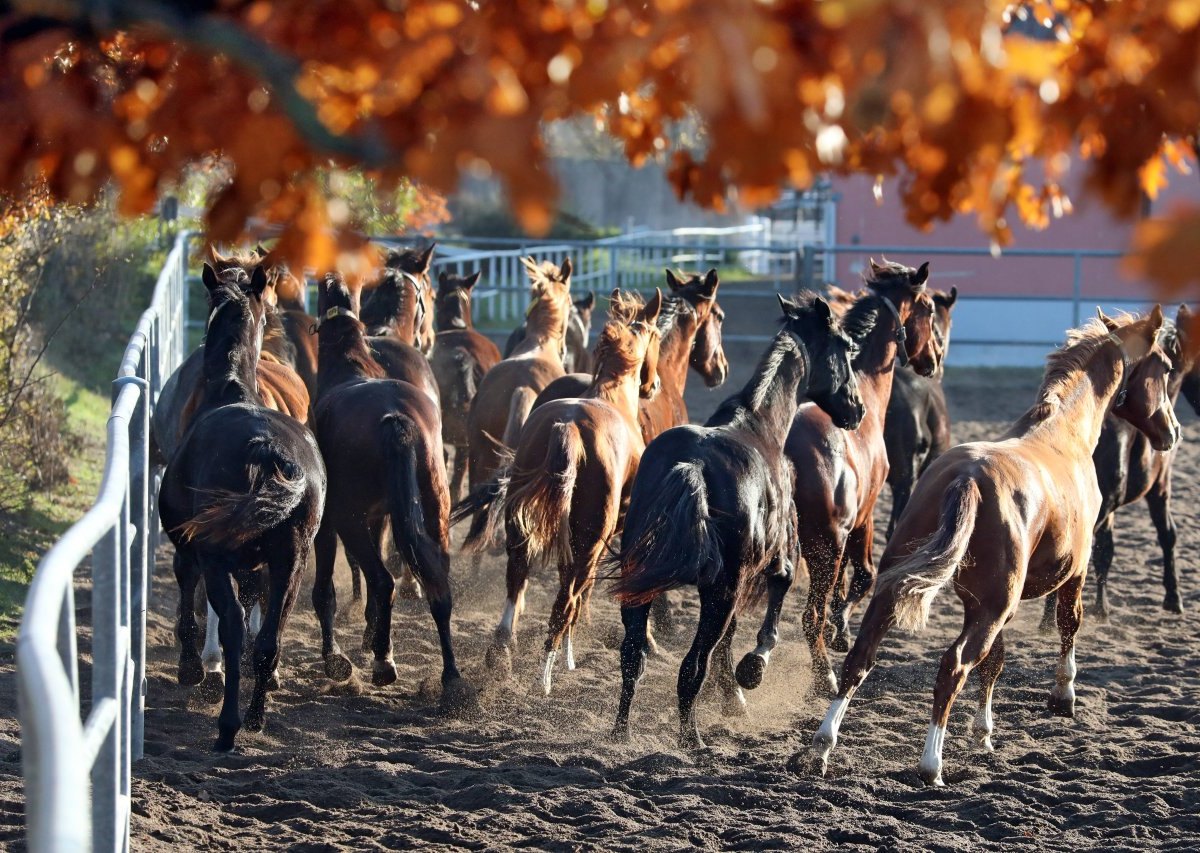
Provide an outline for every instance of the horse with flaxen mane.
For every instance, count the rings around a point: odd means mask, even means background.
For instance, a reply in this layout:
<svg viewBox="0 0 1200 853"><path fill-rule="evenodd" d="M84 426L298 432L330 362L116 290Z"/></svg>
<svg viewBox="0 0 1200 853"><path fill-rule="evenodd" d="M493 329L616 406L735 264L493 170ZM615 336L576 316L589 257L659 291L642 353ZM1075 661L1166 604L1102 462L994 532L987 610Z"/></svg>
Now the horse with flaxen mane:
<svg viewBox="0 0 1200 853"><path fill-rule="evenodd" d="M776 642L782 601L792 581L797 553L791 470L783 453L784 441L800 402L806 397L816 400L842 426L851 430L862 420L864 409L850 361L853 345L825 301L808 294L795 303L781 297L784 323L745 387L721 405L704 427L684 425L665 431L646 448L634 483L619 550L610 560L619 577L613 591L621 605L625 634L621 649L622 689L614 736L626 737L634 691L645 665L649 611L653 601L669 589L696 585L702 606L696 636L679 672L680 744L690 749L703 746L693 708L716 646L718 683L730 714L743 712L745 702L738 685L757 686ZM730 641L736 625L735 611L766 586L767 610L756 649L741 661L734 677Z"/></svg>
<svg viewBox="0 0 1200 853"><path fill-rule="evenodd" d="M1113 560L1114 546L1113 535L1116 509L1145 498L1163 554L1164 611L1176 613L1184 612L1175 558L1176 528L1171 509L1171 478L1176 447L1164 453L1155 449L1145 434L1135 428L1126 420L1110 414L1106 419L1093 458L1102 498L1095 529L1092 556L1096 573L1096 597L1094 614L1101 622L1109 620L1108 577ZM1168 394L1174 406L1181 392L1196 413L1200 415L1200 361L1197 357L1198 344L1194 339L1194 315L1186 305L1180 305L1175 323L1165 322L1159 340L1171 363ZM1048 596L1041 626L1043 632L1051 632L1055 625L1055 600Z"/></svg>
<svg viewBox="0 0 1200 853"><path fill-rule="evenodd" d="M467 421L469 449L469 480L472 491L490 481L501 464L504 450L515 446L522 427L539 392L564 373L562 355L571 303L569 289L572 268L570 258L565 259L561 268L548 260L538 264L531 258L524 258L523 263L531 280L532 299L526 317L527 336L510 357L504 359L484 376L471 403Z"/></svg>
<svg viewBox="0 0 1200 853"><path fill-rule="evenodd" d="M979 669L981 688L975 735L986 749L991 750L993 690L1004 664L1003 627L1014 617L1020 601L1056 593L1061 653L1049 705L1052 714L1074 716L1075 640L1082 616L1081 596L1101 497L1093 457L1109 409L1145 434L1155 450L1170 450L1181 434L1167 391L1170 361L1157 341L1164 317L1157 305L1146 317L1105 318L1069 333L1066 346L1048 357L1046 372L1035 405L998 440L957 445L936 460L920 480L883 555L878 582L854 644L843 664L840 689L812 743L814 759L824 771L850 700L873 667L882 639L893 626L915 631L925 625L934 597L951 583L964 606L963 630L942 658L934 690L932 717L918 771L927 784L942 785L942 749L951 707L972 669Z"/></svg>
<svg viewBox="0 0 1200 853"><path fill-rule="evenodd" d="M436 404L412 384L387 378L368 348L364 328L355 313L353 294L339 275L330 272L320 283L318 333L320 360L318 395L314 408L314 428L329 474L328 510L316 537L316 576L311 597L322 631L322 652L327 676L339 680L348 679L354 668L337 643L334 632L336 599L332 576L339 537L348 555L362 567L367 579L367 629L374 658L372 680L378 686L394 683L398 675L392 656L392 610L396 584L382 557L382 536L389 522L396 552L422 585L437 629L442 657L443 702L456 707L470 692L457 670L451 636L452 599L449 578L449 504L441 439L440 413Z"/></svg>
<svg viewBox="0 0 1200 853"><path fill-rule="evenodd" d="M551 612L540 684L546 696L551 692L553 667L564 640L567 670L575 669L572 638L602 554L619 531L619 520L644 447L637 421L638 399L652 397L658 390L657 362L660 343L656 322L663 301L659 292L644 307L639 298L613 291L609 321L605 326L595 353L596 371L592 385L580 398L555 400L533 411L522 431L511 462L488 485L476 490L454 510L454 520L475 516L466 545L480 547L504 528L508 555L506 607L488 652L488 665L495 668L508 653L521 612L531 564L541 561L557 564L560 587Z"/></svg>
<svg viewBox="0 0 1200 853"><path fill-rule="evenodd" d="M450 490L452 500L459 499L466 474L469 448L467 421L470 405L483 378L491 368L501 361L500 351L490 339L474 330L471 306L471 294L481 274L477 271L465 277L439 272L435 303L436 341L430 362L438 384L442 410L443 443L455 450Z"/></svg>
<svg viewBox="0 0 1200 853"><path fill-rule="evenodd" d="M263 728L267 693L277 678L280 637L294 601L322 513L326 486L325 469L310 431L294 419L263 407L258 391L257 368L266 321L263 297L268 278L260 265L249 276L240 266L219 274L206 264L202 273L210 304L204 355L204 393L193 420L165 471L159 496L160 518L175 547L175 573L181 591L177 635L181 643L179 683L199 684L205 675L196 646L197 628L192 603L202 574L210 605L217 614L226 670L223 706L218 719L217 751L230 750L242 722L237 708L245 615L233 582L255 584L250 574L265 561L269 575L269 602L252 654L256 680L244 724L256 732Z"/></svg>
<svg viewBox="0 0 1200 853"><path fill-rule="evenodd" d="M916 269L889 262L878 264L872 260L864 290L845 314L841 323L860 348L853 364L867 412L862 424L852 433L844 430L816 405L801 405L787 438L785 453L795 471L794 490L801 553L810 579L803 621L817 683L833 678L823 635L832 596L852 565L854 571L850 596L838 596L832 610L836 641L845 634L847 607L867 592L874 576L872 548L874 506L888 473L883 427L896 361L929 375L937 371L939 354L932 333L934 307L926 289L928 263Z"/></svg>
<svg viewBox="0 0 1200 853"><path fill-rule="evenodd" d="M564 371L569 374L576 373L584 374L589 382L593 372L593 357L589 350L589 340L592 318L596 301L594 291L589 291L586 295L572 302L564 343L563 362ZM506 340L503 353L504 358L510 357L527 336L527 322L512 331Z"/></svg>

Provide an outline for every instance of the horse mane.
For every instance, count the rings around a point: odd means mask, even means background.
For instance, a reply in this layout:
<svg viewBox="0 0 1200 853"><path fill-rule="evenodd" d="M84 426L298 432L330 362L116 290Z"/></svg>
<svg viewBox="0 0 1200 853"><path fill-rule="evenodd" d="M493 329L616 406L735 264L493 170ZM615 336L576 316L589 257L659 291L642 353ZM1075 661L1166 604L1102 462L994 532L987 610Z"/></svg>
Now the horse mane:
<svg viewBox="0 0 1200 853"><path fill-rule="evenodd" d="M870 290L859 291L859 293L842 317L841 324L843 329L854 341L861 343L874 329L878 321L880 311L883 307L879 300L886 298Z"/></svg>
<svg viewBox="0 0 1200 853"><path fill-rule="evenodd" d="M526 319L526 338L545 337L552 330L558 330L555 336L560 338L565 335L572 306L565 290L556 295L552 292L538 291L535 285L536 298ZM564 287L560 282L552 286L559 289ZM557 296L557 298L546 298L549 296Z"/></svg>
<svg viewBox="0 0 1200 853"><path fill-rule="evenodd" d="M595 382L617 379L631 374L640 365L640 359L636 351L635 336L626 322L614 319L605 324L594 352L595 368Z"/></svg>
<svg viewBox="0 0 1200 853"><path fill-rule="evenodd" d="M890 261L884 257L881 263L876 263L872 260L871 264L861 272L863 283L869 287L883 287L900 284L909 286L908 281L909 275L915 271L901 263Z"/></svg>
<svg viewBox="0 0 1200 853"><path fill-rule="evenodd" d="M401 273L395 268L389 267L383 271L373 287L370 297L362 307L360 317L367 330L377 327L389 325L392 320L398 316L405 303L406 288L403 286Z"/></svg>
<svg viewBox="0 0 1200 853"><path fill-rule="evenodd" d="M1098 318L1092 318L1079 328L1068 330L1065 344L1047 356L1046 367L1035 405L1027 413L1026 417L1035 422L1044 421L1057 411L1062 401L1064 393L1103 344L1107 342L1110 331ZM1120 329L1131 324L1140 318L1124 311L1111 318Z"/></svg>
<svg viewBox="0 0 1200 853"><path fill-rule="evenodd" d="M345 360L359 370L362 376L370 378L385 378L386 374L383 368L377 361L367 345L365 327L361 321L353 317L339 316L322 322L320 329L331 328L331 331L324 334L318 333L318 348L329 348L332 358ZM345 283L340 274L333 272L326 275L327 282ZM336 306L324 305L324 309L335 307L353 309L353 297L349 304ZM336 323L340 333L334 339L331 323Z"/></svg>
<svg viewBox="0 0 1200 853"><path fill-rule="evenodd" d="M692 308L683 298L673 294L664 294L660 311L656 324L661 337L664 341L667 335L674 329L681 315L688 311Z"/></svg>
<svg viewBox="0 0 1200 853"><path fill-rule="evenodd" d="M406 269L406 265L411 266L419 266L425 250L411 248L393 248L388 250L385 257L385 265L389 270Z"/></svg>
<svg viewBox="0 0 1200 853"><path fill-rule="evenodd" d="M848 291L830 283L826 285L826 298L833 312L838 316L842 316L850 309L861 294Z"/></svg>
<svg viewBox="0 0 1200 853"><path fill-rule="evenodd" d="M562 274L560 266L550 260L544 260L539 263L530 258L523 258L522 261L528 275L535 289L540 285L553 284L563 284L567 281Z"/></svg>
<svg viewBox="0 0 1200 853"><path fill-rule="evenodd" d="M640 295L631 291L624 292L614 291L609 303L609 320L627 324L634 322L638 314L644 307L645 303Z"/></svg>

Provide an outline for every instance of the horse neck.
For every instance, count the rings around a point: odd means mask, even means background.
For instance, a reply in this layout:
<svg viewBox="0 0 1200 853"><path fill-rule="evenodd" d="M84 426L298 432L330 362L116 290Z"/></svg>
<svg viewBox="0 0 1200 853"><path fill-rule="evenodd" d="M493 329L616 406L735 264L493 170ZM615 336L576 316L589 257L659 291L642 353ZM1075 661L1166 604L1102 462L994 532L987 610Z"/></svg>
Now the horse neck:
<svg viewBox="0 0 1200 853"><path fill-rule="evenodd" d="M1073 443L1080 458L1090 459L1099 441L1103 423L1120 384L1121 356L1103 345L1074 376L1058 384L1058 402L1047 417L1035 421L1026 427L1012 430L1019 436L1052 444L1059 453L1068 452Z"/></svg>
<svg viewBox="0 0 1200 853"><path fill-rule="evenodd" d="M637 421L639 406L640 370L634 370L618 375L613 374L604 364L597 367L596 377L589 391L589 396L610 403L631 425L635 432L638 430Z"/></svg>
<svg viewBox="0 0 1200 853"><path fill-rule="evenodd" d="M514 350L513 355L523 355L536 353L539 357L550 358L561 366L563 352L570 314L569 306L560 313L555 310L556 306L539 304L526 320L526 337Z"/></svg>
<svg viewBox="0 0 1200 853"><path fill-rule="evenodd" d="M321 396L328 391L345 383L379 377L380 371L367 345L361 325L345 318L336 322L346 328L327 328L318 335L318 360L317 397Z"/></svg>
<svg viewBox="0 0 1200 853"><path fill-rule="evenodd" d="M777 346L781 346L778 339L760 363L754 375L738 396L739 404L729 426L738 426L756 433L764 443L781 450L799 407L798 398L807 390L809 379L808 356L803 344L796 341L772 358Z"/></svg>
<svg viewBox="0 0 1200 853"><path fill-rule="evenodd" d="M211 334L205 344L203 360L204 391L199 408L204 409L244 402L262 405L257 380L259 351L254 341L249 339L249 330L244 326L235 331L218 331L215 336Z"/></svg>
<svg viewBox="0 0 1200 853"><path fill-rule="evenodd" d="M450 321L455 318L443 316L444 312L436 311L435 322L437 332L460 330L464 328L468 330L475 330L470 303L460 292L455 296L459 309L455 317L462 320L465 326L454 326Z"/></svg>
<svg viewBox="0 0 1200 853"><path fill-rule="evenodd" d="M686 383L690 356L699 326L693 322L690 332L684 329L677 318L674 325L662 340L658 365L658 374L663 387L681 393Z"/></svg>

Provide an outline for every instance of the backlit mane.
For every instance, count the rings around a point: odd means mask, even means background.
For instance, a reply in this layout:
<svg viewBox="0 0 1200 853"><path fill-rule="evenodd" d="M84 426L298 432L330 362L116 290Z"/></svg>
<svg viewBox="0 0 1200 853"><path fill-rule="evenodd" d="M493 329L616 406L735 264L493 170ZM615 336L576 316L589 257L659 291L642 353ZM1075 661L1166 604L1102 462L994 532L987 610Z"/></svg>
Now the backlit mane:
<svg viewBox="0 0 1200 853"><path fill-rule="evenodd" d="M872 259L867 268L862 271L863 283L869 287L882 287L898 285L911 286L910 278L917 270L897 262L890 261L883 257L881 263L877 263Z"/></svg>
<svg viewBox="0 0 1200 853"><path fill-rule="evenodd" d="M880 300L886 298L870 290L862 290L842 316L841 324L844 331L855 341L861 343L874 329L877 323L882 306Z"/></svg>
<svg viewBox="0 0 1200 853"><path fill-rule="evenodd" d="M656 324L661 337L665 340L666 336L674 329L681 315L691 310L691 306L682 297L664 294L661 309Z"/></svg>
<svg viewBox="0 0 1200 853"><path fill-rule="evenodd" d="M407 283L397 269L390 267L383 271L375 283L370 297L362 307L360 318L370 334L376 329L389 326L393 320L399 317L405 305L408 292Z"/></svg>
<svg viewBox="0 0 1200 853"><path fill-rule="evenodd" d="M540 292L535 286L535 297L530 307L526 322L527 336L535 339L546 340L551 338L560 339L565 335L572 305L565 285L558 282L548 283Z"/></svg>
<svg viewBox="0 0 1200 853"><path fill-rule="evenodd" d="M628 324L633 322L644 307L644 301L640 295L632 291L626 292L615 291L610 299L609 310L610 320Z"/></svg>
<svg viewBox="0 0 1200 853"><path fill-rule="evenodd" d="M1098 318L1092 318L1079 328L1068 330L1065 345L1048 355L1042 383L1037 396L1037 401L1026 415L1035 422L1045 420L1056 412L1073 381L1085 368L1095 354L1108 339L1109 330ZM1121 329L1139 320L1136 315L1122 312L1111 318Z"/></svg>
<svg viewBox="0 0 1200 853"><path fill-rule="evenodd" d="M627 376L637 369L641 360L636 350L637 346L636 334L629 328L628 321L614 318L604 325L595 350L595 360L596 366L595 379L597 383L607 380L613 380Z"/></svg>
<svg viewBox="0 0 1200 853"><path fill-rule="evenodd" d="M549 260L545 260L539 263L532 258L522 258L522 262L535 289L540 285L553 284L564 284L566 280L561 271L560 266Z"/></svg>

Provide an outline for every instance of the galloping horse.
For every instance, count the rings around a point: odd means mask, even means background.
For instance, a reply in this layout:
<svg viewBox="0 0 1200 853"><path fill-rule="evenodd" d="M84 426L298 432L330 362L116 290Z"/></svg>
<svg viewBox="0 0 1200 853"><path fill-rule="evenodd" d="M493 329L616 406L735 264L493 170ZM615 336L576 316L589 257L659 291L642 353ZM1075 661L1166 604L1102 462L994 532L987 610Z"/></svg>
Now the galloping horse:
<svg viewBox="0 0 1200 853"><path fill-rule="evenodd" d="M634 691L645 664L649 610L654 599L671 589L691 584L699 588L701 611L695 639L679 671L680 744L688 748L703 747L694 712L695 699L705 678L714 646L724 644L718 656L718 680L730 712L739 712L745 705L738 684L749 689L758 685L776 640L782 599L791 585L796 557L795 511L791 497L792 472L783 452L784 441L801 400L810 396L845 428L855 428L865 414L850 361L853 345L824 301L809 294L794 303L781 297L783 324L745 388L722 404L704 427L684 425L665 431L646 448L632 491L619 552L611 561L621 575L613 590L621 605L625 634L621 649L622 689L614 736L626 738ZM756 649L739 664L735 684L730 645L722 639L736 629L735 611L765 585L769 604Z"/></svg>
<svg viewBox="0 0 1200 853"><path fill-rule="evenodd" d="M471 306L471 294L481 274L477 271L466 278L439 272L435 306L436 340L430 362L438 384L442 411L442 432L444 445L455 448L450 488L451 500L459 499L467 469L469 443L467 421L470 405L483 378L501 359L500 351L490 339L474 330Z"/></svg>
<svg viewBox="0 0 1200 853"><path fill-rule="evenodd" d="M939 370L935 377L924 377L911 370L895 371L892 392L885 418L884 435L888 464L887 482L892 492L892 505L887 534L889 538L918 478L933 460L950 447L949 413ZM957 299L957 289L952 287L950 293L931 289L930 294L935 306L934 337L939 349L940 369L948 355L951 325L951 311Z"/></svg>
<svg viewBox="0 0 1200 853"><path fill-rule="evenodd" d="M551 692L553 666L564 639L567 670L574 670L573 633L602 554L619 530L619 519L644 446L637 422L638 397L649 398L658 391L657 363L660 338L655 324L663 302L660 292L643 308L640 298L613 293L608 321L596 350L594 383L581 398L557 400L535 410L522 430L511 464L455 509L454 520L476 515L467 545L482 545L485 531L496 532L503 521L508 556L506 605L488 653L489 666L496 666L514 639L517 620L524 608L524 596L531 564L538 561L557 563L560 587L551 612L540 684L546 696Z"/></svg>
<svg viewBox="0 0 1200 853"><path fill-rule="evenodd" d="M589 383L593 370L593 360L589 348L591 321L595 305L595 294L590 290L585 296L573 301L567 327L563 360L564 371L568 373L581 373L587 376ZM516 349L527 337L527 322L512 331L506 341L503 354L504 358L508 358L515 353Z"/></svg>
<svg viewBox="0 0 1200 853"><path fill-rule="evenodd" d="M817 683L834 680L826 652L824 631L832 594L851 563L855 570L850 598L855 601L867 591L874 576L872 549L874 507L886 477L887 461L882 429L897 360L929 376L938 368L938 352L933 339L933 302L925 291L929 264L916 269L889 262L878 264L872 260L864 291L843 317L842 324L860 348L854 364L867 415L854 432L843 431L820 407L809 404L800 407L785 444L785 453L795 471L794 490L801 553L810 578L803 623ZM840 597L834 608L835 645L845 635L848 604Z"/></svg>
<svg viewBox="0 0 1200 853"><path fill-rule="evenodd" d="M1093 458L1102 499L1095 529L1092 553L1097 581L1095 615L1101 621L1107 621L1110 615L1108 596L1108 577L1114 554L1113 530L1116 509L1145 498L1163 555L1164 611L1183 613L1175 557L1176 529L1170 506L1172 470L1176 449L1163 453L1156 451L1146 436L1123 419L1110 414L1105 420ZM1197 342L1191 339L1193 315L1186 305L1180 305L1175 323L1166 322L1160 335L1160 342L1172 365L1168 388L1169 399L1175 405L1181 391L1194 410L1200 415L1200 361L1197 357ZM1052 632L1055 622L1055 601L1048 596L1041 626L1043 632Z"/></svg>
<svg viewBox="0 0 1200 853"><path fill-rule="evenodd" d="M269 574L269 604L252 652L256 681L244 723L249 730L260 731L264 724L266 693L276 679L280 637L294 601L322 513L326 486L325 470L312 434L294 419L262 407L256 372L265 324L264 292L268 278L260 265L249 276L239 267L218 275L207 263L202 271L210 306L204 355L204 393L195 418L167 466L159 498L161 520L175 547L175 573L181 591L177 635L181 644L179 683L199 684L205 673L196 647L197 629L193 607L197 582L203 573L209 603L219 616L219 632L225 655L224 703L218 719L217 751L230 750L242 722L237 708L245 615L233 583L255 586L254 570L265 561Z"/></svg>
<svg viewBox="0 0 1200 853"><path fill-rule="evenodd" d="M524 258L523 263L531 280L532 298L526 318L527 336L511 355L492 368L483 378L471 403L467 421L469 448L469 480L472 491L490 480L501 465L504 448L513 448L538 393L552 381L564 374L562 356L570 306L569 286L572 269L569 257L560 268L548 260L539 265L531 258Z"/></svg>
<svg viewBox="0 0 1200 853"><path fill-rule="evenodd" d="M330 272L319 285L319 388L314 410L314 427L329 474L328 510L316 537L316 576L311 597L322 630L322 652L327 676L341 681L351 676L352 663L341 651L333 634L336 603L333 575L337 539L341 539L347 553L362 567L367 579L367 625L374 657L372 682L380 687L394 682L398 676L392 656L391 624L395 582L381 555L385 521L390 523L395 550L423 587L439 636L443 665L443 700L454 703L465 688L454 659L450 623L452 600L449 579L449 507L438 408L424 393L409 383L386 378L367 347L363 326L355 314L353 295L340 276Z"/></svg>
<svg viewBox="0 0 1200 853"><path fill-rule="evenodd" d="M974 735L991 750L993 689L1004 664L1003 628L1014 616L1020 601L1057 592L1060 657L1049 705L1053 714L1074 716L1075 638L1082 616L1081 597L1101 495L1092 458L1108 409L1145 433L1156 450L1170 450L1181 435L1167 392L1170 361L1157 341L1164 317L1158 305L1145 318L1106 318L1069 333L1065 347L1050 355L1036 404L997 441L959 445L938 458L921 477L882 558L879 579L854 644L843 665L840 689L813 741L813 756L824 771L850 700L873 667L881 641L892 626L914 631L925 625L933 599L944 586L952 583L964 607L963 631L942 657L934 692L932 717L918 771L927 784L942 785L942 745L951 708L972 669L980 670L981 693Z"/></svg>

